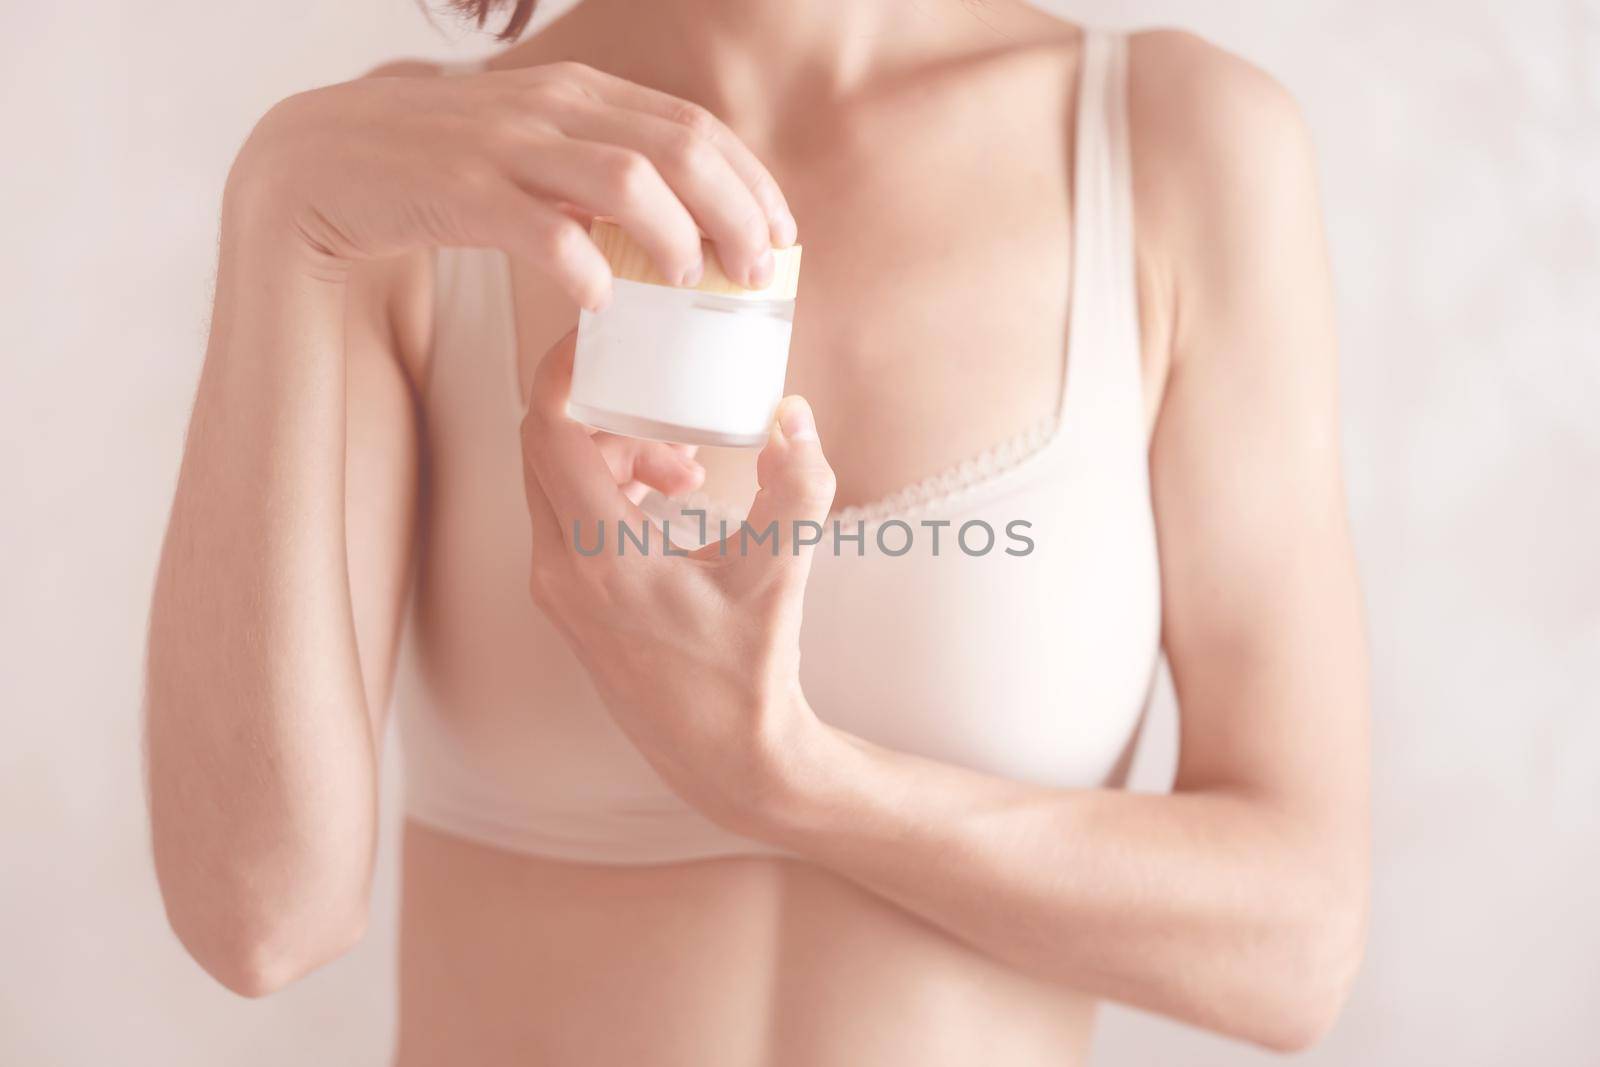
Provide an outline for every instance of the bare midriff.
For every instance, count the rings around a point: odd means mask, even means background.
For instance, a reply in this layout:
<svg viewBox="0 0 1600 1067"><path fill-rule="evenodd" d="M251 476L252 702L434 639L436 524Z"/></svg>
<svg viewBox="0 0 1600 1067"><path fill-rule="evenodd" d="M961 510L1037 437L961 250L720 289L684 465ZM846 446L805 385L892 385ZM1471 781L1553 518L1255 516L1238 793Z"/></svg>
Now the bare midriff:
<svg viewBox="0 0 1600 1067"><path fill-rule="evenodd" d="M1094 1013L1092 999L998 963L892 904L812 864L783 858L725 858L656 866L604 866L567 863L493 849L409 822L404 839L398 1067L648 1064L654 1067L856 1067L875 1064L968 1065L978 1063L1064 1067L1085 1062Z"/></svg>

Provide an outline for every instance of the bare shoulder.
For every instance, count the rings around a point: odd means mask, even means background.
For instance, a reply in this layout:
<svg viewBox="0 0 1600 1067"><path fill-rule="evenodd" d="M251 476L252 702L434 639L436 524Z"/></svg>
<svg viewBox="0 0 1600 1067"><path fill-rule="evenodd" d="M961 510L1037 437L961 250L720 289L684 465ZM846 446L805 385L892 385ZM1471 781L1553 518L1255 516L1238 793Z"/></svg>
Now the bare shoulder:
<svg viewBox="0 0 1600 1067"><path fill-rule="evenodd" d="M1130 113L1136 139L1162 162L1219 165L1260 162L1262 158L1310 150L1306 127L1299 104L1279 81L1252 63L1188 31L1164 29L1131 34L1129 40L1130 68L1129 87Z"/></svg>
<svg viewBox="0 0 1600 1067"><path fill-rule="evenodd" d="M1299 105L1283 85L1259 67L1189 32L1159 29L1130 36L1129 110L1134 173L1140 215L1156 228L1152 236L1184 237L1188 227L1206 225L1204 216L1233 225L1279 210L1301 210L1307 198L1315 199L1315 158L1307 126Z"/></svg>
<svg viewBox="0 0 1600 1067"><path fill-rule="evenodd" d="M1191 33L1177 30L1154 30L1129 36L1129 117L1141 281L1161 302L1151 313L1170 341L1179 325L1170 309L1183 305L1207 319L1241 291L1240 274L1271 260L1286 268L1290 245L1320 252L1320 214L1313 147L1302 109L1282 84L1259 67Z"/></svg>

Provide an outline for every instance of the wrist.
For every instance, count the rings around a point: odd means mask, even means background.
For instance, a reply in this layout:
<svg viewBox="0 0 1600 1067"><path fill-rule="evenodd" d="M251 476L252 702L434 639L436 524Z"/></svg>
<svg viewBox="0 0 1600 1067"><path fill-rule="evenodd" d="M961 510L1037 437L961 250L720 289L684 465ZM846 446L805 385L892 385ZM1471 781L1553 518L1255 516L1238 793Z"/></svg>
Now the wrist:
<svg viewBox="0 0 1600 1067"><path fill-rule="evenodd" d="M842 774L847 774L855 748L848 734L819 720L801 694L796 693L784 718L786 726L773 748L767 787L763 790L752 814L756 824L756 835L767 841L799 852L801 843L826 823L829 811L835 808Z"/></svg>
<svg viewBox="0 0 1600 1067"><path fill-rule="evenodd" d="M284 177L286 168L247 143L230 170L224 189L221 224L222 264L253 275L266 270L278 277L288 277L343 286L351 263L311 244L297 220L296 197L291 183Z"/></svg>

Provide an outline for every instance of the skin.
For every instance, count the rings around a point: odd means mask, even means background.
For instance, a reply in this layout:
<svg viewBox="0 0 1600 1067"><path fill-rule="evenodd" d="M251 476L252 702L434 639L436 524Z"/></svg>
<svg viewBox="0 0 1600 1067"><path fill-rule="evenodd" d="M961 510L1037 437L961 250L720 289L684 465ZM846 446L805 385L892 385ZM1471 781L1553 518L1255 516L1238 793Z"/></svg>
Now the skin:
<svg viewBox="0 0 1600 1067"><path fill-rule="evenodd" d="M1028 8L860 0L842 11L772 2L592 0L475 76L440 80L418 63L280 103L250 137L228 182L213 327L152 606L148 708L151 807L156 866L172 927L201 965L240 994L265 995L342 953L364 930L377 812L377 764L430 444L415 405L428 359L430 246L492 244L513 254L520 360L530 405L522 436L532 537L529 592L588 669L618 724L673 789L719 823L797 854L645 867L591 867L502 852L408 824L405 841L399 1063L1082 1063L1096 999L1109 997L1281 1050L1306 1047L1333 1023L1362 953L1368 875L1366 659L1338 462L1334 322L1310 146L1296 107L1266 76L1186 34L1156 31L1132 38L1130 94L1144 375L1167 653L1182 710L1180 767L1172 796L1044 789L880 749L825 725L808 704L795 668L808 556L616 560L560 550L573 521L627 516L642 487L748 489L757 520L824 517L830 506L871 500L974 453L1053 410L1064 328L1060 310L1071 236L1070 138L1080 34ZM618 216L671 278L694 275L701 227L732 274L760 281L764 251L806 230L806 318L795 337L787 399L758 462L592 435L563 416L574 304L603 304L609 277L577 220L595 211Z"/></svg>

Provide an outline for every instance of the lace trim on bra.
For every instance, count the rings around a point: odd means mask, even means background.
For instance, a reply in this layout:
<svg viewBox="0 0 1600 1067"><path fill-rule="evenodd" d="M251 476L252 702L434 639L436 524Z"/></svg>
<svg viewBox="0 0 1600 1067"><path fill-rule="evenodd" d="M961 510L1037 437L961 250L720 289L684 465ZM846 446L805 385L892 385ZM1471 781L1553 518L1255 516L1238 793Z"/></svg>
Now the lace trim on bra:
<svg viewBox="0 0 1600 1067"><path fill-rule="evenodd" d="M1026 429L952 466L868 503L847 506L830 512L829 521L879 523L893 519L908 518L955 501L992 484L1044 451L1058 436L1062 423L1058 413L1052 413ZM742 513L736 508L702 491L695 491L672 499L674 507L704 510L712 520L726 518L731 522Z"/></svg>

